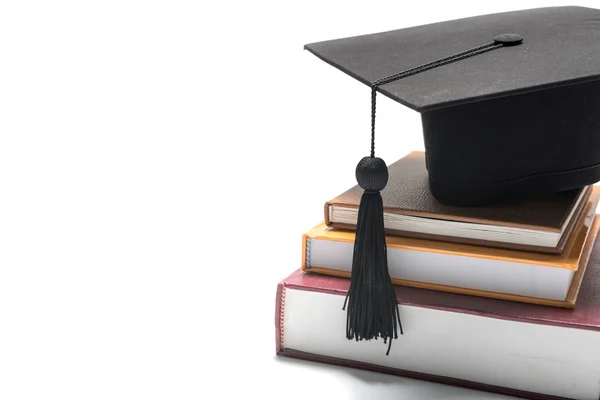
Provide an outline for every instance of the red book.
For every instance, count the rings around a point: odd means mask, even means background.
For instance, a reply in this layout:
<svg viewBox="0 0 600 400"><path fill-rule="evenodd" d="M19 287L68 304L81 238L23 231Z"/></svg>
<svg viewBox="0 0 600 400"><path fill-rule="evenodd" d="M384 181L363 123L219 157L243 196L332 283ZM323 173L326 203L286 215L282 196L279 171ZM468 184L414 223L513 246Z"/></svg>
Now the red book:
<svg viewBox="0 0 600 400"><path fill-rule="evenodd" d="M566 309L405 287L396 287L404 335L393 341L390 355L386 356L387 345L380 341L352 341L345 338L346 313L342 308L349 284L347 279L297 271L278 284L276 315L276 352L280 355L428 380L535 399L600 399L600 250L599 239L586 245L594 246L575 309Z"/></svg>

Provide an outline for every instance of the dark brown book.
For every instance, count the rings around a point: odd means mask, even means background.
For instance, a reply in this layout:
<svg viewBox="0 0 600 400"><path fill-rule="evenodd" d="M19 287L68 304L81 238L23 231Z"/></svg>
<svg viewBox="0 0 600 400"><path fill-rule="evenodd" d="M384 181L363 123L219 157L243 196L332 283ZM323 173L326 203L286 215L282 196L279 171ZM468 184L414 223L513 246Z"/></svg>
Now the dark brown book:
<svg viewBox="0 0 600 400"><path fill-rule="evenodd" d="M381 192L384 204L384 219L387 234L393 235L486 246L557 254L562 252L566 242L589 196L591 186L557 193L536 195L517 201L481 207L459 207L442 204L433 197L429 190L424 152L413 152L389 166L389 180L385 189ZM335 228L354 230L355 226L362 189L357 185L325 204L325 224Z"/></svg>

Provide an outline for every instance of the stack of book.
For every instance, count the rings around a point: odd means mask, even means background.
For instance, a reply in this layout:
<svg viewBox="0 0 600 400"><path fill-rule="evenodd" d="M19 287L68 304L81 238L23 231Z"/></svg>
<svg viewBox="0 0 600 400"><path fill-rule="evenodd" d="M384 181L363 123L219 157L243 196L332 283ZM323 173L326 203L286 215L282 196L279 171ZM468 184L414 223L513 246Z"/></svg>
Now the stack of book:
<svg viewBox="0 0 600 400"><path fill-rule="evenodd" d="M280 355L360 368L533 398L600 399L600 351L589 351L600 348L600 294L595 291L600 282L600 245L596 246L600 220L595 218L600 192L594 186L531 198L517 203L465 208L446 206L436 201L429 192L424 152L413 152L388 167L390 178L383 196L389 273L395 285L404 333L394 343L390 354L386 355L381 341L349 341L345 337L346 315L342 308L350 281L355 226L361 190L358 186L325 203L324 220L302 236L302 266L278 284L276 304L276 352Z"/></svg>

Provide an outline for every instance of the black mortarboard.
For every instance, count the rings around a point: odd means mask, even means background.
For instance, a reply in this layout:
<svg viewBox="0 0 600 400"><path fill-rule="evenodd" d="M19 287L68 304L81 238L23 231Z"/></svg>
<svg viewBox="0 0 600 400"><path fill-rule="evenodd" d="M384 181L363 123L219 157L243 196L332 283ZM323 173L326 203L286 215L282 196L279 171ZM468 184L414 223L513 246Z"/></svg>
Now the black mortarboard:
<svg viewBox="0 0 600 400"><path fill-rule="evenodd" d="M364 192L359 209L356 231L351 283L347 299L348 312L346 337L357 340L381 337L387 340L397 337L399 318L395 294L388 274L383 221L383 207L379 193L388 182L387 166L374 153L375 109L377 92L421 113L430 191L441 202L459 206L481 205L524 196L530 193L553 192L582 187L600 181L600 10L578 7L552 7L480 16L392 31L309 44L305 48L326 62L371 87L372 108L371 155L362 159L356 169L356 177Z"/></svg>
<svg viewBox="0 0 600 400"><path fill-rule="evenodd" d="M441 202L456 205L478 205L532 192L559 191L580 187L600 181L600 10L578 7L553 7L481 16L380 33L309 44L304 47L323 60L369 86L379 79L493 42L497 34L514 33L523 36L522 44L488 51L379 86L379 92L421 113L431 193Z"/></svg>

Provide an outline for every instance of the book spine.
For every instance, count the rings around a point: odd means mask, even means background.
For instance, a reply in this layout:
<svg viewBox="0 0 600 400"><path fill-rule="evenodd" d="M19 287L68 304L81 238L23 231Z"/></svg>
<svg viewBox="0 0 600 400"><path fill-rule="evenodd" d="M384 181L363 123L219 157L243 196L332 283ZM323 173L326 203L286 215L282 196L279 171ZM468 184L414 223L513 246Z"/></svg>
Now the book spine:
<svg viewBox="0 0 600 400"><path fill-rule="evenodd" d="M311 239L307 234L303 234L302 239L302 248L301 246L302 252L301 256L302 258L301 263L301 267L302 271L306 271L307 269L311 267L310 262L311 240Z"/></svg>
<svg viewBox="0 0 600 400"><path fill-rule="evenodd" d="M283 348L284 340L284 328L285 306L285 296L286 288L282 282L277 285L276 297L275 322L276 354L280 354Z"/></svg>
<svg viewBox="0 0 600 400"><path fill-rule="evenodd" d="M324 219L325 225L330 226L332 224L330 216L330 209L332 205L330 202L326 202L324 206Z"/></svg>

